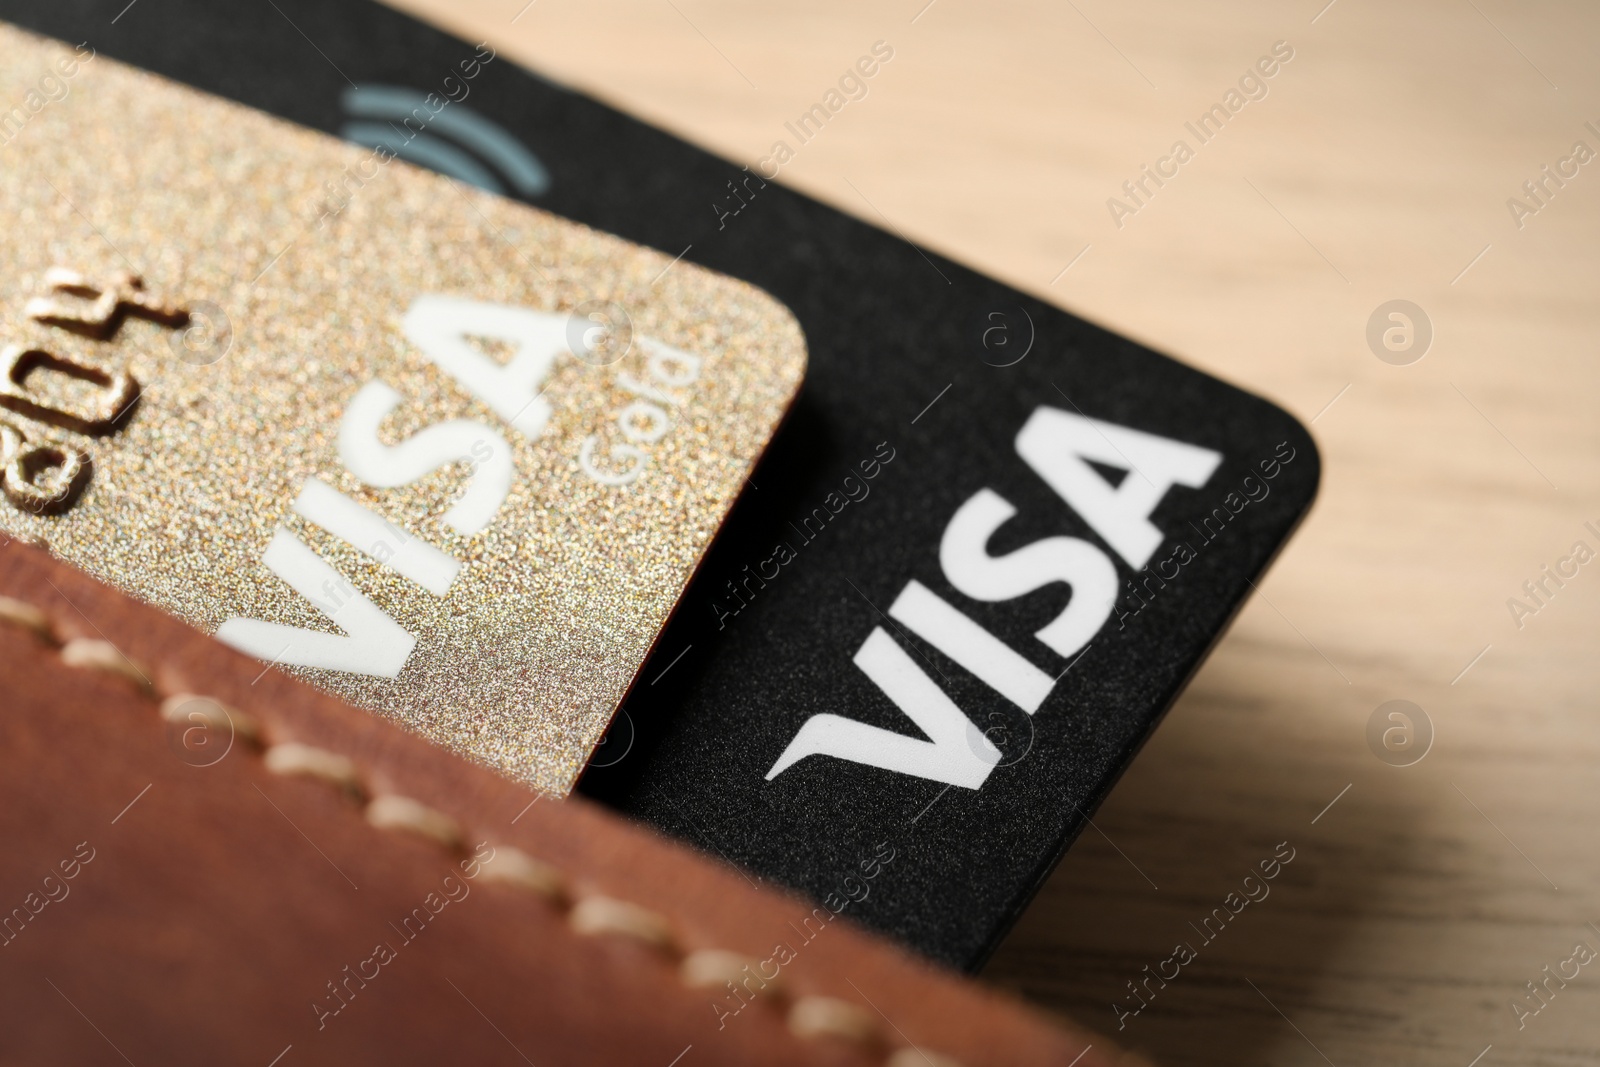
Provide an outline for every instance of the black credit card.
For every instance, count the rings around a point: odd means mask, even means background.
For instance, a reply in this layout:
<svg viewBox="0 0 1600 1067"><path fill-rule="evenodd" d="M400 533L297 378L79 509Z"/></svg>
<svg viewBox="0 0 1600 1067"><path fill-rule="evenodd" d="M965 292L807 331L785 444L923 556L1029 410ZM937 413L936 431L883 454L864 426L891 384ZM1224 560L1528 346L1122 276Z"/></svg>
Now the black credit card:
<svg viewBox="0 0 1600 1067"><path fill-rule="evenodd" d="M997 944L1201 662L1313 500L1320 473L1316 448L1296 420L1267 402L766 179L811 127L788 131L767 157L743 168L498 58L477 67L469 89L454 72L479 50L375 3L292 0L222 7L197 0L8 0L0 17L313 127L345 136L762 287L795 312L809 344L809 374L799 400L737 504L579 786L586 794L949 964L975 968ZM424 129L403 121L433 92L451 97L451 122ZM889 43L865 49L857 83L894 58ZM826 99L809 124L828 122Z"/></svg>

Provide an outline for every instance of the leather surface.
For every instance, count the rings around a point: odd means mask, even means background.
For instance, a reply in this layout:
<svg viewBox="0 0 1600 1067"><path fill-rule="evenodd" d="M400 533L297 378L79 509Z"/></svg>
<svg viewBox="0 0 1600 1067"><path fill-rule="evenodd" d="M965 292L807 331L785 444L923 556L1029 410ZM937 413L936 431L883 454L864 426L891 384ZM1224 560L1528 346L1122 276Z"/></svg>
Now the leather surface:
<svg viewBox="0 0 1600 1067"><path fill-rule="evenodd" d="M1048 1023L994 993L923 963L835 918L804 924L814 905L757 887L745 877L580 800L550 801L245 657L60 563L38 548L13 542L0 548L0 594L43 611L46 634L0 619L0 1063L253 1063L446 1062L564 1064L871 1064L925 1062L1106 1065L1122 1061L1104 1040ZM165 695L202 693L256 718L265 748L297 741L353 760L367 796L408 796L457 820L465 843L456 852L416 834L372 825L359 799L315 778L278 774L242 735L198 758L158 711ZM690 988L681 975L684 954L715 948L769 961L780 942L792 950L775 984L748 996L742 1010L725 989ZM631 902L666 918L675 946L665 950L621 933L579 933L572 904L597 894ZM568 899L559 901L467 874L476 848L517 848L564 873ZM812 996L838 998L863 1008L874 1034L863 1040L798 1035L791 1026L795 1005ZM110 643L150 679L148 689L104 666L71 666L74 638Z"/></svg>

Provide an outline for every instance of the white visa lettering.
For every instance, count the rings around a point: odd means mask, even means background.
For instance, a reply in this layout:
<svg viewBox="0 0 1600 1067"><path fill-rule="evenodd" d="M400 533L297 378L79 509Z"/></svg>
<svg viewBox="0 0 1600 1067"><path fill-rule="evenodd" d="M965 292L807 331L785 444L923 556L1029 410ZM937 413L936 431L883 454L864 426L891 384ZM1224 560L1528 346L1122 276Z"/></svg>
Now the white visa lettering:
<svg viewBox="0 0 1600 1067"><path fill-rule="evenodd" d="M911 580L890 608L889 615L935 647L1027 713L1033 714L1048 695L1053 685L1053 679L970 618L916 580Z"/></svg>
<svg viewBox="0 0 1600 1067"><path fill-rule="evenodd" d="M798 761L812 755L826 755L878 768L974 789L979 788L1002 756L997 748L975 728L967 717L882 628L874 628L853 661L930 740L921 740L833 714L815 714L808 719L765 777L771 780Z"/></svg>
<svg viewBox="0 0 1600 1067"><path fill-rule="evenodd" d="M1150 517L1172 486L1203 487L1222 460L1220 452L1040 405L1018 433L1014 446L1023 460L1134 569L1142 568L1164 539ZM808 756L821 755L969 789L978 789L1000 761L1000 752L882 628L874 628L853 661L930 740L921 740L826 712L808 717L766 776L769 781ZM987 545L997 530L1017 513L1014 506L987 487L963 502L947 525L939 547L941 569L953 588L977 601L998 602L1013 599L1060 581L1072 592L1065 609L1034 635L1057 655L1067 659L1085 647L1112 614L1117 590L1116 566L1103 550L1087 540L1064 536L1046 537L1000 556L989 555ZM889 610L891 616L1031 716L1042 704L1056 681L918 581L910 580ZM1089 461L1126 472L1114 486Z"/></svg>
<svg viewBox="0 0 1600 1067"><path fill-rule="evenodd" d="M946 528L940 547L941 568L949 583L964 595L983 602L999 602L1016 598L1059 581L1071 587L1070 601L1054 620L1036 632L1036 637L1059 656L1069 659L1090 641L1113 609L1117 591L1117 568L1101 549L1086 540L1065 536L1046 537L1001 556L989 556L986 545L1000 527L1017 513L1015 507L994 491L986 488L975 493L955 513Z"/></svg>
<svg viewBox="0 0 1600 1067"><path fill-rule="evenodd" d="M1135 571L1144 566L1163 540L1162 533L1148 518L1174 484L1196 489L1205 484L1223 458L1216 451L1043 406L1036 408L1016 438L1016 451ZM1122 469L1127 472L1115 488L1085 460Z"/></svg>
<svg viewBox="0 0 1600 1067"><path fill-rule="evenodd" d="M416 639L351 585L344 577L292 534L280 527L275 533L263 558L264 565L344 632L339 635L240 617L228 618L216 632L217 639L245 653L268 662L341 671L387 678L397 677L416 644Z"/></svg>
<svg viewBox="0 0 1600 1067"><path fill-rule="evenodd" d="M556 358L570 350L567 335L569 316L454 297L427 295L415 299L401 324L406 337L471 393L530 441L538 437L548 422L552 407L540 394ZM473 337L509 342L515 349L507 362L499 363L470 343Z"/></svg>
<svg viewBox="0 0 1600 1067"><path fill-rule="evenodd" d="M502 434L480 423L459 418L431 426L393 447L382 444L377 431L384 418L401 402L401 394L379 380L366 384L350 402L338 431L338 453L348 469L366 484L382 489L409 485L445 465L467 461L476 467L465 492L442 516L444 523L464 535L476 534L488 525L508 497L515 472L510 448Z"/></svg>
<svg viewBox="0 0 1600 1067"><path fill-rule="evenodd" d="M447 373L525 437L536 438L547 424L551 408L539 394L557 356L566 350L566 317L451 297L423 296L414 301L402 324L407 337ZM226 644L268 662L389 678L398 677L415 646L416 639L291 532L278 528L263 557L264 565L343 631L335 634L241 617L227 618L215 635ZM384 445L378 427L404 398L387 384L374 380L362 387L346 407L337 438L338 454L348 470L365 484L379 489L406 486L454 462L471 465L467 487L441 518L445 525L467 537L486 529L507 500L515 474L511 448L503 434L475 420L455 419L429 426L396 445ZM296 513L439 597L447 595L461 568L461 563L316 478L307 480L293 505ZM507 364L498 363L472 346L471 337L510 341L516 349Z"/></svg>
<svg viewBox="0 0 1600 1067"><path fill-rule="evenodd" d="M313 476L308 479L293 506L295 512L375 560L418 584L437 597L445 597L462 567L461 563L413 534L378 515L357 501L339 492Z"/></svg>

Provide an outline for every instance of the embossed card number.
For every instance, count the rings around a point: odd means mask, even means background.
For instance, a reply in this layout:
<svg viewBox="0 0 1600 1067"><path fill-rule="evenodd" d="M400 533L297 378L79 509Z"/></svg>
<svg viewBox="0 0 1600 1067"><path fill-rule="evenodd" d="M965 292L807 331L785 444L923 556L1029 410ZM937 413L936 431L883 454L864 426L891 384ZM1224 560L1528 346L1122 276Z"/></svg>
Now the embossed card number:
<svg viewBox="0 0 1600 1067"><path fill-rule="evenodd" d="M0 351L0 410L63 430L100 438L117 432L138 401L139 386L127 371L112 373L41 348L10 345ZM189 312L150 297L138 276L121 272L100 285L73 271L55 267L45 273L44 284L55 293L78 298L70 303L59 296L40 296L29 301L24 312L32 320L102 341L111 340L127 317L139 317L177 329L189 323ZM6 498L17 508L36 514L59 514L71 508L89 482L93 461L86 450L33 437L27 428L0 419L0 476ZM97 386L98 396L88 411L76 411L48 403L28 388L27 379L45 370Z"/></svg>

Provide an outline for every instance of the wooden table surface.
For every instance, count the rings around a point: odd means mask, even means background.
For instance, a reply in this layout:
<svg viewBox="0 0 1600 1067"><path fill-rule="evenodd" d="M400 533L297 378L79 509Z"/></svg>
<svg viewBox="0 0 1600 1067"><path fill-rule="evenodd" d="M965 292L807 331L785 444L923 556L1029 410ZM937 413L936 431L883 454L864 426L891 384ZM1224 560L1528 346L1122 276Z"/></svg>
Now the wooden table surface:
<svg viewBox="0 0 1600 1067"><path fill-rule="evenodd" d="M1579 942L1600 950L1599 562L1578 564L1575 541L1600 552L1600 360L1600 162L1579 163L1574 142L1600 153L1600 6L1501 0L1060 3L917 0L740 4L716 0L405 0L400 5L742 162L753 162L878 39L894 47L894 60L783 171L783 181L920 242L1269 397L1312 424L1326 464L1321 499L1253 599L988 968L984 978L1103 1031L1119 1032L1113 1002L1137 1006L1126 986L1189 941L1198 954L1118 1035L1165 1064L1578 1064L1600 1059L1600 960L1583 967ZM1410 767L1380 761L1366 735L1375 708L1395 698L1415 702L1433 725L1433 747ZM1432 324L1431 348L1409 366L1380 361L1366 340L1368 317L1390 299L1412 300ZM1282 840L1296 856L1271 889L1208 944L1192 929ZM1207 144L1186 130L1280 40L1294 53ZM1196 152L1138 206L1121 189L1182 138ZM1564 168L1535 202L1522 186ZM1558 588L1542 567L1577 570ZM1523 583L1542 580L1550 594L1528 599ZM1114 220L1109 197L1138 209Z"/></svg>

